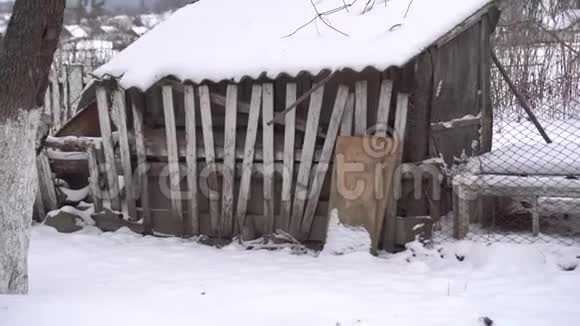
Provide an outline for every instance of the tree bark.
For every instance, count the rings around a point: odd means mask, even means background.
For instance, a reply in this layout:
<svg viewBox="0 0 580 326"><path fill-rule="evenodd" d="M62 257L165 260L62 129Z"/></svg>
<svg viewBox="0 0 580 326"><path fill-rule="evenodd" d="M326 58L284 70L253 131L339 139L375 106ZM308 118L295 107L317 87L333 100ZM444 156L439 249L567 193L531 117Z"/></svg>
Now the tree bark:
<svg viewBox="0 0 580 326"><path fill-rule="evenodd" d="M0 294L24 294L28 292L27 255L29 243L29 237L36 186L35 142L40 113L48 83L48 75L62 28L65 0L17 0L7 30L0 59L0 152L3 156L0 160Z"/></svg>

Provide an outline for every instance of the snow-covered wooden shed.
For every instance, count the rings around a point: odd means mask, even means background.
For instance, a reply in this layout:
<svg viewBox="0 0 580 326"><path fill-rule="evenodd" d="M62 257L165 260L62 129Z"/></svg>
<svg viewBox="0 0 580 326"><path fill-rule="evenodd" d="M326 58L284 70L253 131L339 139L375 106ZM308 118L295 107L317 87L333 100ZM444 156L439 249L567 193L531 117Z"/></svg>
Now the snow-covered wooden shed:
<svg viewBox="0 0 580 326"><path fill-rule="evenodd" d="M339 121L341 134L374 134L383 120L393 126L397 102L409 100L403 161L418 163L441 156L448 165L459 157L488 151L491 147L492 115L489 97L490 37L497 21L498 11L494 1L484 0L345 0L202 0L183 8L93 73L101 82L96 92L109 191L115 196L118 187L116 162L118 157L125 180L128 211L133 220L144 219L145 230L171 234L205 234L211 236L230 237L249 224L256 236L281 228L304 240L323 241L328 217L329 175L324 168L333 161L332 150ZM413 199L410 195L399 200L399 216L434 216L432 198ZM278 114L298 102L297 106L276 123L268 124ZM112 129L118 132L119 147L113 147ZM210 173L215 162L222 173ZM437 209L448 210L448 204Z"/></svg>

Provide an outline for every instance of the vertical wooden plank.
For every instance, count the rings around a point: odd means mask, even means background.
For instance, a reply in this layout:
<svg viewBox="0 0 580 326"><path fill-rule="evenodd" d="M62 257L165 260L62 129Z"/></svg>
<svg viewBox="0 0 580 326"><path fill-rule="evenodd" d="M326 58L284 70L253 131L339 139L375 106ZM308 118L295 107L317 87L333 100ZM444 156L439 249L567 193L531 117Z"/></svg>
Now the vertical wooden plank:
<svg viewBox="0 0 580 326"><path fill-rule="evenodd" d="M48 158L46 153L43 149L37 156L37 170L39 182L45 209L48 211L50 211L58 208L58 199L50 166Z"/></svg>
<svg viewBox="0 0 580 326"><path fill-rule="evenodd" d="M245 220L247 212L247 204L250 194L250 190L252 170L258 126L262 96L262 86L257 84L253 85L251 99L245 143L242 173L239 190L237 205L237 212L236 214L238 227L238 231L241 233L245 224Z"/></svg>
<svg viewBox="0 0 580 326"><path fill-rule="evenodd" d="M539 236L540 232L540 219L538 203L538 198L539 197L535 196L531 198L532 202L532 233L534 237L535 237Z"/></svg>
<svg viewBox="0 0 580 326"><path fill-rule="evenodd" d="M34 212L34 216L36 217L36 221L42 222L45 219L47 212L45 209L42 197L42 192L40 186L40 180L38 180L37 185L37 187L35 197L34 208L33 206Z"/></svg>
<svg viewBox="0 0 580 326"><path fill-rule="evenodd" d="M52 97L50 89L50 86L48 86L46 91L45 96L43 112L51 116L51 124L53 123L52 114L52 107L51 103L52 101Z"/></svg>
<svg viewBox="0 0 580 326"><path fill-rule="evenodd" d="M153 230L153 224L149 200L149 181L148 174L149 168L146 155L146 151L143 130L143 125L144 121L143 117L145 109L144 98L142 94L137 91L131 91L131 103L133 122L137 163L137 170L140 181L140 195L144 230L146 234L152 234Z"/></svg>
<svg viewBox="0 0 580 326"><path fill-rule="evenodd" d="M109 111L109 107L107 93L106 89L102 86L97 86L96 93L97 103L103 148L105 159L105 168L108 186L108 196L111 202L111 210L120 211L121 207L119 195L119 187L117 170L114 152L111 128L111 123Z"/></svg>
<svg viewBox="0 0 580 326"><path fill-rule="evenodd" d="M170 182L171 210L172 216L177 219L183 219L183 211L181 199L180 179L179 168L179 162L176 131L175 115L173 97L173 90L171 86L165 85L162 88L162 94L167 147L169 176Z"/></svg>
<svg viewBox="0 0 580 326"><path fill-rule="evenodd" d="M323 184L327 174L334 149L337 135L341 122L343 113L345 109L349 91L348 86L340 85L337 94L322 151L320 159L316 169L303 219L300 235L300 240L307 240L310 232L320 197Z"/></svg>
<svg viewBox="0 0 580 326"><path fill-rule="evenodd" d="M340 135L343 136L352 136L353 132L354 112L355 101L355 97L353 93L349 93L347 100L345 109L343 115L341 126Z"/></svg>
<svg viewBox="0 0 580 326"><path fill-rule="evenodd" d="M231 237L232 233L233 225L234 187L235 166L236 134L236 128L237 106L238 89L236 84L228 84L226 95L225 115L224 146L224 162L222 176L223 174L222 199L222 219L221 223L222 235L226 237Z"/></svg>
<svg viewBox="0 0 580 326"><path fill-rule="evenodd" d="M263 173L264 190L264 209L263 213L266 218L266 232L272 233L275 231L274 200L273 196L274 192L274 126L267 123L273 119L274 102L273 97L273 85L270 83L265 83L262 88L263 94L262 124L263 134L263 159L264 169Z"/></svg>
<svg viewBox="0 0 580 326"><path fill-rule="evenodd" d="M74 64L69 66L69 73L68 77L69 86L70 110L72 115L76 114L76 113L83 88L83 65Z"/></svg>
<svg viewBox="0 0 580 326"><path fill-rule="evenodd" d="M480 25L480 71L479 92L481 108L481 117L482 121L481 136L481 144L480 148L482 154L491 151L492 147L493 133L493 109L491 103L491 96L490 92L491 86L491 53L490 34L491 34L488 17L483 16Z"/></svg>
<svg viewBox="0 0 580 326"><path fill-rule="evenodd" d="M61 117L61 113L60 88L56 72L53 71L50 75L51 84L52 92L52 114L53 128L56 130L60 129L62 121Z"/></svg>
<svg viewBox="0 0 580 326"><path fill-rule="evenodd" d="M367 95L367 80L363 81L359 81L355 83L355 129L354 136L362 136L367 134L367 104L368 100Z"/></svg>
<svg viewBox="0 0 580 326"><path fill-rule="evenodd" d="M134 187L133 176L131 162L131 154L129 145L127 125L125 95L121 89L113 90L113 105L119 120L118 132L119 136L119 145L121 157L121 163L123 172L125 187L125 198L127 205L129 220L138 220L138 218L135 199L136 199Z"/></svg>
<svg viewBox="0 0 580 326"><path fill-rule="evenodd" d="M192 235L199 235L199 216L197 198L197 158L196 119L195 115L196 111L195 104L194 87L191 85L184 85L184 99L186 136L186 153L187 175L188 195L189 193L188 204L188 218L190 225Z"/></svg>
<svg viewBox="0 0 580 326"><path fill-rule="evenodd" d="M387 134L388 127L391 98L393 86L393 82L389 80L383 80L381 86L380 94L377 113L376 127L375 134L378 136L386 136Z"/></svg>
<svg viewBox="0 0 580 326"><path fill-rule="evenodd" d="M199 87L201 117L202 121L202 131L204 139L205 157L208 173L209 173L207 181L210 204L211 232L215 235L222 236L218 233L220 232L219 219L219 193L217 189L217 181L215 159L214 139L213 136L212 121L209 86L203 85Z"/></svg>
<svg viewBox="0 0 580 326"><path fill-rule="evenodd" d="M87 149L88 160L89 178L89 188L94 207L94 212L97 213L103 211L103 205L102 201L103 197L100 186L99 181L99 170L95 145L90 145Z"/></svg>
<svg viewBox="0 0 580 326"><path fill-rule="evenodd" d="M405 139L408 109L408 94L399 94L397 98L397 106L394 131L395 141L398 142L399 147L397 151L396 165L397 169L401 164L404 147L403 147ZM387 251L394 252L395 248L396 236L397 202L398 198L395 197L395 191L391 191L388 198L385 219L385 225L383 245ZM396 189L400 185L395 185L391 189ZM399 178L395 178L395 180L402 180Z"/></svg>
<svg viewBox="0 0 580 326"><path fill-rule="evenodd" d="M283 181L281 193L280 214L280 224L279 224L284 231L288 231L291 217L292 195L291 193L294 170L295 138L295 125L296 113L294 109L286 115L285 120L284 150L283 165ZM296 101L297 95L297 85L294 83L288 83L286 86L286 108Z"/></svg>
<svg viewBox="0 0 580 326"><path fill-rule="evenodd" d="M290 227L290 232L293 236L298 237L300 230L304 211L304 207L307 197L309 179L313 161L317 132L324 93L324 86L312 93L309 106L306 130L302 150L298 175L296 183L294 200L292 210L292 217Z"/></svg>
<svg viewBox="0 0 580 326"><path fill-rule="evenodd" d="M66 124L66 123L70 118L71 116L69 111L70 109L69 101L70 102L69 96L68 81L68 67L64 65L62 72L61 80L62 82L62 104L63 108L62 119L62 125Z"/></svg>

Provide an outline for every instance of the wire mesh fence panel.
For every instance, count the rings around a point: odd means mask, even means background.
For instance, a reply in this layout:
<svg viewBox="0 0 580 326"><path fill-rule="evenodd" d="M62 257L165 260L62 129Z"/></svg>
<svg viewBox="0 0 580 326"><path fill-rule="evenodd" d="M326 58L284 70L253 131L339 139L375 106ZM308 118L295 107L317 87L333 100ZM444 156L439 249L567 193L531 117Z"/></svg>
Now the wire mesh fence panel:
<svg viewBox="0 0 580 326"><path fill-rule="evenodd" d="M493 145L490 152L472 157L453 167L450 177L453 190L450 212L433 225L433 240L437 242L458 239L491 242L580 244L580 23L562 25L562 18L570 9L561 1L528 2L517 0L502 2L503 14L495 33L494 50L498 63L492 69L491 78L493 113Z"/></svg>

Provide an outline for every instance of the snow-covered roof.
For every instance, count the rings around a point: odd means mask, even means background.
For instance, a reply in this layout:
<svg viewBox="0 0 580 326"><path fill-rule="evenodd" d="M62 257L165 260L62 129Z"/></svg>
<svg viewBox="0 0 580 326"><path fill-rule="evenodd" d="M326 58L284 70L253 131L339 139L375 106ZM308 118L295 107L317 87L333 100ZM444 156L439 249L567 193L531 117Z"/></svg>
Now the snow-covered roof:
<svg viewBox="0 0 580 326"><path fill-rule="evenodd" d="M180 79L193 81L234 79L239 80L246 76L254 78L265 75L272 78L282 73L295 75L303 71L317 73L324 69L337 70L349 68L359 71L369 66L382 70L392 66L403 65L457 25L486 5L492 0L393 0L387 1L341 0L206 0L183 7L170 18L146 34L106 64L95 71L94 75L100 79L108 75L120 78L121 87L146 89L162 78L170 75Z"/></svg>
<svg viewBox="0 0 580 326"><path fill-rule="evenodd" d="M131 28L133 29L132 30L136 35L141 36L145 34L149 29L147 27L143 26L135 26Z"/></svg>

